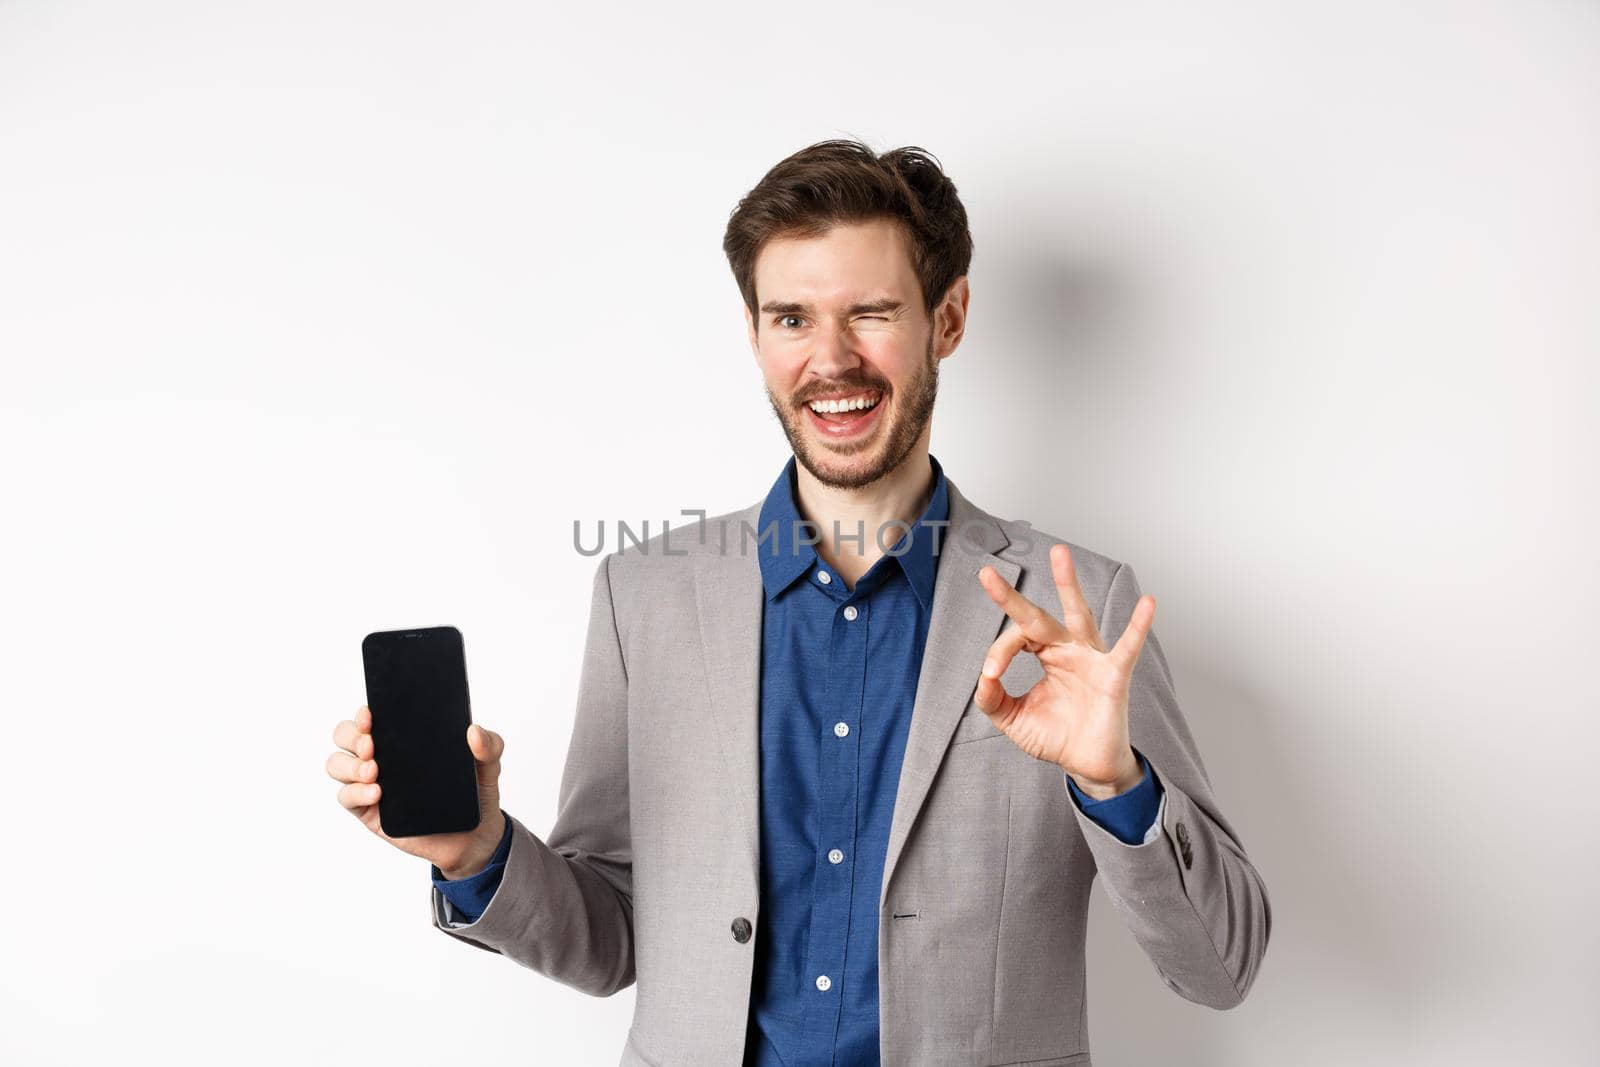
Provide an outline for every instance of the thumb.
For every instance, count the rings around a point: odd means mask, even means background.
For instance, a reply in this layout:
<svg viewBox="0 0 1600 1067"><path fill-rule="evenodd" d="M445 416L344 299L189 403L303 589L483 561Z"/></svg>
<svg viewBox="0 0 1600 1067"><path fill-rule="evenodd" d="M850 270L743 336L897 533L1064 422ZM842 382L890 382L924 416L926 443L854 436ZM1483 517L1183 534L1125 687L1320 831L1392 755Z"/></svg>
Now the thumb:
<svg viewBox="0 0 1600 1067"><path fill-rule="evenodd" d="M478 776L481 789L497 792L497 785L500 769L500 763L504 748L504 740L500 735L475 723L468 727L467 736L469 748L478 764Z"/></svg>

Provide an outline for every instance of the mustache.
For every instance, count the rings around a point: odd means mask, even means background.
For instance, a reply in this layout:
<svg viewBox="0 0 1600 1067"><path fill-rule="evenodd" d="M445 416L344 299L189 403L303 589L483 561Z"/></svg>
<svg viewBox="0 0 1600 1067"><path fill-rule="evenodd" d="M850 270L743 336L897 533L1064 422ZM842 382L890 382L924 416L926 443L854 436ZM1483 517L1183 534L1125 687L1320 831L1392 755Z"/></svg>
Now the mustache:
<svg viewBox="0 0 1600 1067"><path fill-rule="evenodd" d="M803 406L818 398L845 393L856 393L866 391L875 391L885 398L890 392L886 385L876 382L863 381L861 382L841 382L813 388L809 390L802 396L796 398L794 402L797 406Z"/></svg>

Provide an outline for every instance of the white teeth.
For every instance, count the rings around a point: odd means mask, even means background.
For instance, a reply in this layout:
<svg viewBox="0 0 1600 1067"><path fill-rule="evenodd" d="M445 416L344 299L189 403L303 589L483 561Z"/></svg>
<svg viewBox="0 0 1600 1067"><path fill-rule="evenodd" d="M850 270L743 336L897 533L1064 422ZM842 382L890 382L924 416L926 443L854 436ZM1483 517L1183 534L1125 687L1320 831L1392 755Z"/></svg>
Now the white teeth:
<svg viewBox="0 0 1600 1067"><path fill-rule="evenodd" d="M813 401L809 405L814 412L821 413L837 413L854 410L863 410L875 406L879 398L875 395L871 395L842 400L833 400Z"/></svg>

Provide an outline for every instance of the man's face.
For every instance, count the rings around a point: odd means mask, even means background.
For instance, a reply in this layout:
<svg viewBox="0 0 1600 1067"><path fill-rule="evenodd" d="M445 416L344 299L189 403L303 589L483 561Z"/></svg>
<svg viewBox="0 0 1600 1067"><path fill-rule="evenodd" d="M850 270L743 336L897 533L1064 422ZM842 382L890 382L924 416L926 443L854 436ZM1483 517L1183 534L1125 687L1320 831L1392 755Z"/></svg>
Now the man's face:
<svg viewBox="0 0 1600 1067"><path fill-rule="evenodd" d="M822 237L770 239L762 249L755 265L756 294L760 310L754 319L746 308L748 335L764 378L769 401L799 462L822 484L840 488L862 488L897 468L927 432L937 390L938 364L959 342L966 292L966 279L959 279L931 322L923 310L921 290L901 227L886 219L835 227ZM818 412L812 402L835 400Z"/></svg>

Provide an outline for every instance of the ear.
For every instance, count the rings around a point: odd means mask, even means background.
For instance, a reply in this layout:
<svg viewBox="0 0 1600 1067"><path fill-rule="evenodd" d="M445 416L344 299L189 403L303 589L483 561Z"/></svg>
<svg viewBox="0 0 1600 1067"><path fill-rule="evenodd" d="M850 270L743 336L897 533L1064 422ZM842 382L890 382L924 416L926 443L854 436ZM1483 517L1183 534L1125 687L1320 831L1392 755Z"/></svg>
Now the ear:
<svg viewBox="0 0 1600 1067"><path fill-rule="evenodd" d="M942 359L953 353L964 335L970 295L967 276L961 275L952 282L940 304L935 308L933 325L934 335L934 350L936 357Z"/></svg>

